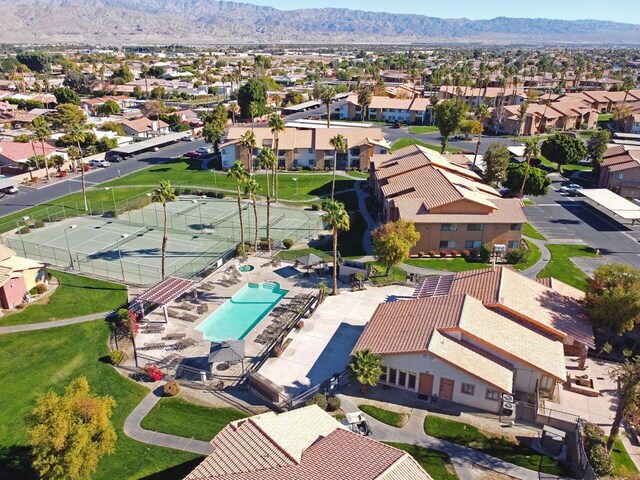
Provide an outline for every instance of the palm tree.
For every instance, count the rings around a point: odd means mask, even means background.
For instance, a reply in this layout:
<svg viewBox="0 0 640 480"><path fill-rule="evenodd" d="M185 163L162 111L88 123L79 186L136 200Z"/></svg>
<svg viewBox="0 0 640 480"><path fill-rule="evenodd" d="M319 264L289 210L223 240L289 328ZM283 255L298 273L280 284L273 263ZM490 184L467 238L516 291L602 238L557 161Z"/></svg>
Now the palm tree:
<svg viewBox="0 0 640 480"><path fill-rule="evenodd" d="M337 271L338 267L337 260L337 248L338 230L347 231L350 229L350 218L343 203L333 200L333 199L325 205L325 213L322 218L323 222L327 223L332 232L333 240L333 284L332 295L338 295L337 282Z"/></svg>
<svg viewBox="0 0 640 480"><path fill-rule="evenodd" d="M272 190L275 201L278 202L278 174L279 162L278 158L279 150L279 134L285 131L286 129L285 125L282 119L279 115L274 113L269 117L269 127L273 136L273 147L276 157L276 161L274 166L272 182L273 180L273 186Z"/></svg>
<svg viewBox="0 0 640 480"><path fill-rule="evenodd" d="M536 139L528 139L525 144L524 157L525 157L526 165L525 172L523 180L522 185L519 192L519 198L523 198L525 185L528 178L530 168L530 164L531 158L538 156L540 154L540 150L538 145Z"/></svg>
<svg viewBox="0 0 640 480"><path fill-rule="evenodd" d="M330 119L331 115L330 106L336 95L336 92L334 88L329 86L324 86L320 93L320 99L325 103L327 115L327 128L330 128Z"/></svg>
<svg viewBox="0 0 640 480"><path fill-rule="evenodd" d="M365 117L368 116L368 109L370 104L372 100L372 92L370 88L366 87L360 90L358 94L358 103L361 107L361 121L365 122Z"/></svg>
<svg viewBox="0 0 640 480"><path fill-rule="evenodd" d="M364 348L353 353L347 368L349 376L352 381L358 381L361 385L361 392L366 393L369 386L376 386L383 373L382 366L382 360L380 355Z"/></svg>
<svg viewBox="0 0 640 480"><path fill-rule="evenodd" d="M45 169L47 178L50 182L50 175L46 156L45 145L45 141L50 138L51 132L49 128L50 124L46 120L45 118L41 116L34 119L32 123L33 125L34 138L40 141L42 149L42 154L44 158Z"/></svg>
<svg viewBox="0 0 640 480"><path fill-rule="evenodd" d="M333 200L335 191L336 170L337 166L337 155L339 151L344 153L346 150L346 140L340 133L334 137L330 139L330 143L334 150L333 173L332 185L331 196L331 200Z"/></svg>
<svg viewBox="0 0 640 480"><path fill-rule="evenodd" d="M267 248L270 253L271 251L270 222L270 193L269 170L274 168L277 162L277 159L273 151L265 147L259 152L258 158L260 167L265 169L266 175L267 202L266 223L266 232Z"/></svg>
<svg viewBox="0 0 640 480"><path fill-rule="evenodd" d="M239 217L240 225L241 249L244 254L245 249L244 228L243 224L242 201L242 191L241 187L248 181L248 173L240 161L236 161L234 165L228 170L227 176L235 179L237 188L237 198Z"/></svg>
<svg viewBox="0 0 640 480"><path fill-rule="evenodd" d="M244 193L249 196L252 203L254 215L255 224L254 241L254 249L257 250L258 242L258 219L256 198L257 194L261 191L261 185L252 178L250 178L245 184L245 189Z"/></svg>
<svg viewBox="0 0 640 480"><path fill-rule="evenodd" d="M161 256L162 260L161 265L161 274L163 280L165 278L166 268L166 252L168 240L167 225L167 203L176 200L176 194L174 189L168 180L161 180L152 195L152 201L161 203L163 207L163 221L164 219L163 235L161 251Z"/></svg>
<svg viewBox="0 0 640 480"><path fill-rule="evenodd" d="M82 151L81 144L86 140L87 129L86 125L79 123L74 123L66 126L66 135L69 139L77 144L77 148L79 152L79 156L78 158L81 172L82 188L82 193L85 211L88 211L88 205L86 193L85 176L85 171L82 159Z"/></svg>
<svg viewBox="0 0 640 480"><path fill-rule="evenodd" d="M239 106L237 102L231 102L229 106L228 105L228 110L231 114L232 116L232 122L234 126L236 122L236 115L240 113L240 111Z"/></svg>
<svg viewBox="0 0 640 480"><path fill-rule="evenodd" d="M481 126L483 127L483 120L489 116L489 111L487 105L483 103L480 103L477 109L477 115ZM482 129L478 135L478 137L474 157L473 166L475 170L476 162L481 142Z"/></svg>
<svg viewBox="0 0 640 480"><path fill-rule="evenodd" d="M140 69L141 76L143 77L145 84L145 97L148 97L149 92L148 87L148 76L149 68L147 65L143 64Z"/></svg>
<svg viewBox="0 0 640 480"><path fill-rule="evenodd" d="M257 147L255 133L252 131L246 131L240 138L240 144L246 149L247 153L247 167L250 174L253 170L253 150Z"/></svg>
<svg viewBox="0 0 640 480"><path fill-rule="evenodd" d="M547 99L545 102L545 109L544 109L540 123L540 126L538 130L538 134L543 133L542 127L543 128L544 127L546 131L546 112L548 108L552 105L551 99ZM549 93L550 97L551 93Z"/></svg>

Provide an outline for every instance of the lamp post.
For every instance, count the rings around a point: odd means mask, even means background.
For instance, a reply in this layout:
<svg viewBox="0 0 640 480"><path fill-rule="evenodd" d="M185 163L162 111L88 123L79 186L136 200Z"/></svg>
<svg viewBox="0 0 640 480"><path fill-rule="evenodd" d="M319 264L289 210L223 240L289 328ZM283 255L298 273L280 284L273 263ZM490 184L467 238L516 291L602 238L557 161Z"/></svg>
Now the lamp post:
<svg viewBox="0 0 640 480"><path fill-rule="evenodd" d="M115 198L115 194L113 189L109 187L104 187L105 192L110 190L112 194L113 205L114 211L114 216L117 216L116 202Z"/></svg>
<svg viewBox="0 0 640 480"><path fill-rule="evenodd" d="M29 216L25 216L20 219L21 220L16 220L16 223L20 237L23 251L23 253L26 257L26 251L23 237L23 233L22 230L23 226L20 225L20 221L27 222L30 218Z"/></svg>
<svg viewBox="0 0 640 480"><path fill-rule="evenodd" d="M216 170L217 169L213 168L209 171L213 173L214 181L214 187L217 194L217 177Z"/></svg>
<svg viewBox="0 0 640 480"><path fill-rule="evenodd" d="M296 187L295 194L295 199L297 203L298 193L298 179L297 177L293 177L292 179L295 183Z"/></svg>
<svg viewBox="0 0 640 480"><path fill-rule="evenodd" d="M73 259L68 238L67 230L73 229L77 227L77 225L73 224L63 230L64 232L67 247L70 261L70 266L73 270Z"/></svg>
<svg viewBox="0 0 640 480"><path fill-rule="evenodd" d="M128 237L130 235L126 234L121 234L120 237L116 237L116 242L118 253L121 270L122 277L123 281L125 281L125 277L122 259L121 253L120 244L119 245L120 238L124 239Z"/></svg>

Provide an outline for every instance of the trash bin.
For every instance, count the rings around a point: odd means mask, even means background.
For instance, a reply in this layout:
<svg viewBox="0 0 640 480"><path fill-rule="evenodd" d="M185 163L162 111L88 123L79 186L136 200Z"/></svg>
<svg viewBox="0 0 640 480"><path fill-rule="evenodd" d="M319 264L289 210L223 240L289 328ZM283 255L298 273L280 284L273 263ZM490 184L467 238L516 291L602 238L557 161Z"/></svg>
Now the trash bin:
<svg viewBox="0 0 640 480"><path fill-rule="evenodd" d="M203 371L200 371L200 377L202 382L205 383L206 383L207 379L207 372Z"/></svg>

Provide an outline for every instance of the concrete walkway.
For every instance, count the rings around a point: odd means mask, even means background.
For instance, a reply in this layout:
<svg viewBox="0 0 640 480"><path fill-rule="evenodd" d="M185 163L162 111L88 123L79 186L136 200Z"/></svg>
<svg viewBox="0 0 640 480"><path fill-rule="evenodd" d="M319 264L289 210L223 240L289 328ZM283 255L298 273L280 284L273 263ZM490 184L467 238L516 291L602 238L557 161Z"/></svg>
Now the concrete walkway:
<svg viewBox="0 0 640 480"><path fill-rule="evenodd" d="M212 444L207 442L166 434L143 429L140 424L144 418L159 401L163 397L163 392L162 388L165 382L160 382L136 407L129 415L125 421L123 429L125 434L131 438L140 442L157 446L168 448L204 455L209 455L213 450Z"/></svg>
<svg viewBox="0 0 640 480"><path fill-rule="evenodd" d="M20 332L40 330L64 326L87 322L100 319L104 319L111 311L60 320L30 324L0 327L0 334L7 334Z"/></svg>
<svg viewBox="0 0 640 480"><path fill-rule="evenodd" d="M373 250L371 236L371 231L377 227L378 225L371 217L366 206L365 200L368 196L361 187L361 184L366 180L356 180L355 187L356 194L358 198L359 210L367 225L367 229L363 232L362 243L363 249L366 255L373 255Z"/></svg>

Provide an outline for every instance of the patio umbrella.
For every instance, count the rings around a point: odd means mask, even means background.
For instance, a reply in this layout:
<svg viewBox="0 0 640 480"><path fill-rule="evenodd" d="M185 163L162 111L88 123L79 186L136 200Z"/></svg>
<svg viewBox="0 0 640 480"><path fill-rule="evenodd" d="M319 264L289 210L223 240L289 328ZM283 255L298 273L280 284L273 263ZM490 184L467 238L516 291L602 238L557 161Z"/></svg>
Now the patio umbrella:
<svg viewBox="0 0 640 480"><path fill-rule="evenodd" d="M309 273L309 269L313 266L323 262L322 258L312 253L310 253L297 258L296 261L299 264L307 268L307 273Z"/></svg>
<svg viewBox="0 0 640 480"><path fill-rule="evenodd" d="M244 373L245 340L225 340L227 341L216 342L212 342L208 358L208 364L227 362L228 363L239 361L242 362L242 370Z"/></svg>

